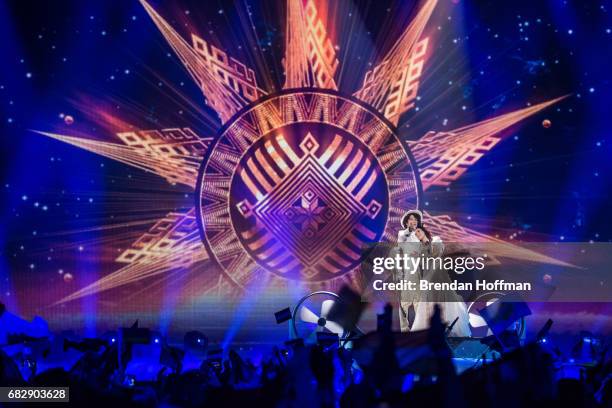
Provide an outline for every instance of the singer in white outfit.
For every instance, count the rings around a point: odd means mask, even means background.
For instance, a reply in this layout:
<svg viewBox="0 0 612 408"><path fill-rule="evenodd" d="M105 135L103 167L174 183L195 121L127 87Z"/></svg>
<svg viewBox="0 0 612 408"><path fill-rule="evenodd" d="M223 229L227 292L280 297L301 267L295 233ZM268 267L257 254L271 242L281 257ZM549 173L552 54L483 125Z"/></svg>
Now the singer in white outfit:
<svg viewBox="0 0 612 408"><path fill-rule="evenodd" d="M409 291L401 291L399 314L401 332L414 331L427 329L436 303L440 306L442 313L442 321L451 324L458 318L449 333L449 337L469 337L471 333L469 326L469 318L465 304L462 298L454 291ZM416 256L440 257L444 255L444 244L438 236L432 236L422 223L422 213L417 210L410 210L402 218L402 225L404 229L398 232L398 252ZM447 271L434 268L428 268L419 267L418 271L398 270L396 274L396 279L413 281L418 285L420 278L433 282L451 282ZM414 312L414 319L411 326L410 322L411 308Z"/></svg>
<svg viewBox="0 0 612 408"><path fill-rule="evenodd" d="M442 321L450 325L454 322L452 328L448 334L449 337L467 337L471 336L471 331L469 325L469 317L466 306L462 298L455 291L443 291L430 290L426 291L420 291L420 300L416 312L414 322L411 328L411 331L423 330L429 328L431 316L433 315L435 303L441 308L441 315ZM439 257L444 255L444 245L441 239L437 236L432 237L428 230L422 225L415 229L415 235L421 244L421 253L426 256ZM421 268L421 278L430 282L451 283L447 270L432 268Z"/></svg>
<svg viewBox="0 0 612 408"><path fill-rule="evenodd" d="M418 239L415 235L416 228L421 224L422 218L422 213L418 210L410 210L404 214L401 220L401 224L404 229L398 232L398 247L397 252L402 255L417 250ZM400 295L399 313L400 327L400 331L405 332L410 331L411 320L416 312L419 302L420 297L418 291L402 291ZM409 269L396 270L396 281L404 280L413 281L417 284L420 278L419 274L413 273Z"/></svg>

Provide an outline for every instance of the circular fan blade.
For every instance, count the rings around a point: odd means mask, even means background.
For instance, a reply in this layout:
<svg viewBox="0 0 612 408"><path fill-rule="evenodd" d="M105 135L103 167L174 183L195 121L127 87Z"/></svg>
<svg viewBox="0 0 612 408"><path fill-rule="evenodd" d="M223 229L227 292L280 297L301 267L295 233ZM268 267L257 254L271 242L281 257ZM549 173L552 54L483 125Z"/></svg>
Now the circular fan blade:
<svg viewBox="0 0 612 408"><path fill-rule="evenodd" d="M324 301L323 300L321 307L321 317L326 318L327 318L328 315L331 309L335 302L334 301L334 300L329 299Z"/></svg>
<svg viewBox="0 0 612 408"><path fill-rule="evenodd" d="M470 326L475 328L487 326L487 324L480 314L475 311L470 311L469 316L469 322ZM485 307L489 307L500 299L496 298L492 298L486 302ZM499 306L497 305L492 308L494 314ZM476 309L476 306L472 309Z"/></svg>
<svg viewBox="0 0 612 408"><path fill-rule="evenodd" d="M317 324L319 318L316 314L306 307L302 305L299 312L299 316L302 321L310 323Z"/></svg>
<svg viewBox="0 0 612 408"><path fill-rule="evenodd" d="M482 327L487 325L483 318L479 315L478 314L470 313L469 316L469 323L471 327Z"/></svg>
<svg viewBox="0 0 612 408"><path fill-rule="evenodd" d="M327 320L329 321L326 321L325 328L332 332L332 333L337 334L340 336L344 333L344 329L338 324L332 321Z"/></svg>
<svg viewBox="0 0 612 408"><path fill-rule="evenodd" d="M490 316L496 316L498 312L501 305L501 301L500 303L496 298L495 300L491 300L487 302L487 306L486 307Z"/></svg>

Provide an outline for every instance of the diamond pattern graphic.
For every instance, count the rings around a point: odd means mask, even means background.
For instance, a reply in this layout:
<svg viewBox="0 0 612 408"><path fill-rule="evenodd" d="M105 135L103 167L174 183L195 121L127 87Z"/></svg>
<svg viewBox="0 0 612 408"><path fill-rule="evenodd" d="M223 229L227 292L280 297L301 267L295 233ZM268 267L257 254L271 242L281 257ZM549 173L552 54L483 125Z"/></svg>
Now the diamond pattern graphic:
<svg viewBox="0 0 612 408"><path fill-rule="evenodd" d="M318 259L330 249L335 247L354 227L366 213L367 209L339 184L316 159L313 154L309 154L282 180L270 194L255 206L254 212L258 220L287 248L291 248L300 261L307 267L314 265Z"/></svg>

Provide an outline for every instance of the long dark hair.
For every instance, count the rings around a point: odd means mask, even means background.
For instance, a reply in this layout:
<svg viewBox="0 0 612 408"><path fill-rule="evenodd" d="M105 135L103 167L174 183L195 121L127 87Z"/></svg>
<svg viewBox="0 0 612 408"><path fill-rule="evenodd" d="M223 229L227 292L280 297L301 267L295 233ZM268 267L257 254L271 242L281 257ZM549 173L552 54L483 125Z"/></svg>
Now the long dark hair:
<svg viewBox="0 0 612 408"><path fill-rule="evenodd" d="M402 226L404 229L408 228L408 222L411 216L415 218L417 221L417 228L422 224L422 220L421 216L417 213L416 212L412 212L406 216L403 217L401 221Z"/></svg>
<svg viewBox="0 0 612 408"><path fill-rule="evenodd" d="M432 235L429 231L429 230L425 228L424 224L420 223L416 228L417 229L421 229L430 242L432 241Z"/></svg>

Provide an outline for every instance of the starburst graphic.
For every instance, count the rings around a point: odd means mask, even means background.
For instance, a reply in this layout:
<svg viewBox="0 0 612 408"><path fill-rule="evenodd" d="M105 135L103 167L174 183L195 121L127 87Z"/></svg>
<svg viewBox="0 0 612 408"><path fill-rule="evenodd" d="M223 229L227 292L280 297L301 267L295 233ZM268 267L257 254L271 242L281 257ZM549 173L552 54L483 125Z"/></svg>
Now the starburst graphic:
<svg viewBox="0 0 612 408"><path fill-rule="evenodd" d="M361 260L360 247L372 241L394 242L404 211L422 206L422 196L429 188L449 186L501 140L502 131L562 99L557 98L450 131L431 131L411 142L397 135L404 114L413 108L432 43L423 33L438 1L425 0L398 40L364 77L360 89L348 90L336 79L341 63L319 13L326 5L309 0L288 0L285 32L284 79L281 92L258 85L255 71L197 35L185 40L149 3L141 0L143 7L202 92L208 106L219 116L221 127L214 137L198 135L188 127L117 132L121 144L48 132L38 133L158 175L171 183L191 188L197 197L191 210L170 212L115 260L123 266L57 302L62 303L179 270L199 269L208 271L205 285L198 288L199 293L240 294L254 282L280 286L289 280L300 280L318 289L334 289L343 284L360 285L355 272ZM459 225L447 215L426 214L426 222L432 233L447 241L496 242L503 256L549 263L561 262Z"/></svg>

